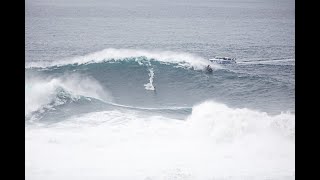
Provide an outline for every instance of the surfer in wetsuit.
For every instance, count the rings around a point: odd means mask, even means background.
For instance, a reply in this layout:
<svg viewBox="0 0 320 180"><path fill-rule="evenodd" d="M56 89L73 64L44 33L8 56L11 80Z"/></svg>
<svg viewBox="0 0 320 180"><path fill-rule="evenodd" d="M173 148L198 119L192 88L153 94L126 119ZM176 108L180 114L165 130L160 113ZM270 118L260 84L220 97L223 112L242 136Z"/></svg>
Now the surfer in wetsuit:
<svg viewBox="0 0 320 180"><path fill-rule="evenodd" d="M210 73L213 71L210 65L209 64L206 68L206 71Z"/></svg>

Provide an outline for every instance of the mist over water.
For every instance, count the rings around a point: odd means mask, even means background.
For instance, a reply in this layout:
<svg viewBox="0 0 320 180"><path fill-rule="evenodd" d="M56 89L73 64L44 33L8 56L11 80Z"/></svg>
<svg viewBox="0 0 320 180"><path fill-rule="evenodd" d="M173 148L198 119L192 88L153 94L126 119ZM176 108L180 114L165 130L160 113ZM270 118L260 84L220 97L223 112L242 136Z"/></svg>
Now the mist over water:
<svg viewBox="0 0 320 180"><path fill-rule="evenodd" d="M295 179L295 106L294 1L265 1L261 0L245 1L151 1L102 1L98 0L90 1L80 0L54 1L26 0L26 7L25 120L26 138L26 179L142 179L146 180L191 179ZM236 57L237 64L217 64L208 60L216 56ZM208 73L205 68L208 64L213 68L212 73Z"/></svg>

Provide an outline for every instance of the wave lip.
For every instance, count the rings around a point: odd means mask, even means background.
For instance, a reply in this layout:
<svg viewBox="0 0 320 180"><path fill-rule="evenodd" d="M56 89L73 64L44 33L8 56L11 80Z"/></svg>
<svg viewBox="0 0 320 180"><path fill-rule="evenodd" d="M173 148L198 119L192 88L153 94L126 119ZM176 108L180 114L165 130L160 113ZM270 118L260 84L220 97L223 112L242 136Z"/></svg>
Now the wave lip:
<svg viewBox="0 0 320 180"><path fill-rule="evenodd" d="M77 65L81 64L96 63L104 62L113 60L116 61L121 61L129 59L127 58L132 58L136 61L139 61L141 59L138 57L144 57L150 60L158 61L161 63L172 63L177 64L177 67L193 68L197 70L201 70L209 64L215 68L219 68L219 66L203 58L193 54L189 53L182 52L162 51L153 51L130 49L119 49L110 48L100 51L96 52L82 56L74 57L56 61L46 62L30 62L26 64L26 68L34 68L38 67L43 68L53 66L60 66L72 64L77 64Z"/></svg>
<svg viewBox="0 0 320 180"><path fill-rule="evenodd" d="M25 95L25 115L26 117L35 112L40 110L44 108L46 109L51 107L51 109L55 107L63 104L70 101L74 101L78 100L82 97L93 98L104 101L109 100L112 98L109 92L104 88L95 80L92 78L78 74L72 74L59 77L49 77L45 78L35 77L31 75L28 75L25 80L26 84Z"/></svg>

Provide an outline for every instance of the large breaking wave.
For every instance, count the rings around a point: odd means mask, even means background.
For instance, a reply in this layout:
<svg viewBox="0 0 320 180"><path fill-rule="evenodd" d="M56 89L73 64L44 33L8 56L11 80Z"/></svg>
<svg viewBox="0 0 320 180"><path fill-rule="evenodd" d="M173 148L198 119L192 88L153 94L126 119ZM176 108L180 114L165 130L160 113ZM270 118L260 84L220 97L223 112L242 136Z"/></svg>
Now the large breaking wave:
<svg viewBox="0 0 320 180"><path fill-rule="evenodd" d="M198 69L202 69L209 64L216 67L220 67L218 65L211 63L207 60L203 58L193 54L181 52L163 51L148 51L144 50L124 49L117 49L109 48L101 51L82 56L75 57L57 61L43 62L44 61L38 62L30 62L26 64L26 68L38 67L61 66L71 64L75 64L79 65L83 64L104 62L111 61L116 61L133 60L139 62L143 62L143 60L152 61L157 61L161 63L168 64L175 64L179 67L182 67Z"/></svg>
<svg viewBox="0 0 320 180"><path fill-rule="evenodd" d="M293 112L268 113L265 107L271 107L274 99L275 104L288 103L292 92L292 82L278 74L266 77L264 73L270 71L269 66L262 66L264 71L259 74L255 71L256 65L249 64L250 72L244 62L239 69L230 69L212 64L214 70L210 75L201 70L211 62L195 55L184 53L120 49L107 49L102 51L79 57L49 62L31 62L26 64L25 116L26 120L26 176L35 179L99 179L141 179L149 180L190 179L293 179L295 171L294 157L295 151L295 116ZM290 67L280 66L279 72L291 71ZM247 107L252 103L254 108Z"/></svg>

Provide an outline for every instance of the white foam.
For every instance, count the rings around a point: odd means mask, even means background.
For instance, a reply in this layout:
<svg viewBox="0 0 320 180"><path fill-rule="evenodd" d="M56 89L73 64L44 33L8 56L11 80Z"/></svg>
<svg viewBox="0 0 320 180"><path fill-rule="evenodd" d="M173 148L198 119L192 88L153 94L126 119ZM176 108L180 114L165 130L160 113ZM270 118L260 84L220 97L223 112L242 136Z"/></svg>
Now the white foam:
<svg viewBox="0 0 320 180"><path fill-rule="evenodd" d="M60 60L41 62L29 62L26 64L26 68L37 67L59 66L71 64L76 64L97 63L112 60L120 61L124 60L128 58L136 58L136 62L141 60L137 57L145 57L149 59L154 59L160 62L165 63L174 63L178 64L178 66L190 68L192 67L197 70L201 70L209 64L214 68L218 68L219 66L215 64L210 62L210 61L196 55L189 53L182 52L162 51L152 51L133 49L119 49L109 48L101 51L95 52L87 55L70 58Z"/></svg>
<svg viewBox="0 0 320 180"><path fill-rule="evenodd" d="M235 109L230 108L223 104L218 103L211 101L201 103L193 108L192 114L187 120L191 125L189 126L202 130L198 133L213 137L216 140L233 140L249 133L269 133L270 130L276 128L281 129L279 132L283 133L283 136L294 137L295 121L295 116L289 112L280 114L275 116L271 116L264 112L254 111L246 108L240 109L237 108ZM208 131L204 131L205 128Z"/></svg>
<svg viewBox="0 0 320 180"><path fill-rule="evenodd" d="M144 85L146 90L150 90L154 91L155 90L155 86L153 85L154 73L153 68L149 68L148 71L149 69L149 75L148 73L149 77L149 83L145 84Z"/></svg>
<svg viewBox="0 0 320 180"><path fill-rule="evenodd" d="M46 77L46 78L29 74L26 74L25 85L26 83L25 94L25 114L27 117L30 113L38 110L50 103L54 103L53 106L58 105L63 103L56 98L58 89L61 88L69 93L73 99L77 99L81 96L90 97L102 100L110 100L111 96L109 92L104 88L94 79L89 77L74 73L75 74L66 74L59 77Z"/></svg>
<svg viewBox="0 0 320 180"><path fill-rule="evenodd" d="M157 180L178 179L280 179L286 177L294 180L295 164L295 140L283 133L287 128L278 128L273 122L292 124L294 130L294 115L289 113L272 116L262 112L253 111L248 109L233 109L221 104L210 101L195 106L191 114L185 121L181 121L160 116L149 116L133 111L110 111L90 113L68 119L50 127L26 127L26 179L128 179L132 180L139 179Z"/></svg>

